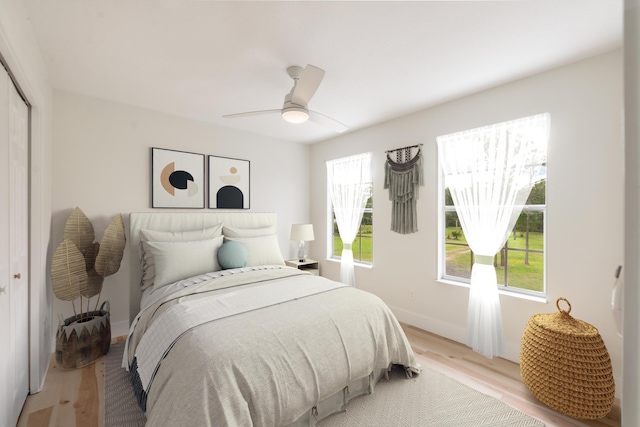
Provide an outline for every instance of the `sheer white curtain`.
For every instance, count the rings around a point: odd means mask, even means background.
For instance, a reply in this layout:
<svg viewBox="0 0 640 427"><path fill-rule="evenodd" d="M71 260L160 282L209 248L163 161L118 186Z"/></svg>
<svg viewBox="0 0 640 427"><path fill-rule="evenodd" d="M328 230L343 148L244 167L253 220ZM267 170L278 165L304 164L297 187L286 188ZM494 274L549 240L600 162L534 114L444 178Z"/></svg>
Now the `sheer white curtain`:
<svg viewBox="0 0 640 427"><path fill-rule="evenodd" d="M371 179L371 153L364 153L358 155L347 157L326 162L328 182L328 189L333 207L340 236L343 243L341 258L340 281L355 288L355 277L352 244L356 237L361 221L369 194Z"/></svg>
<svg viewBox="0 0 640 427"><path fill-rule="evenodd" d="M439 156L445 178L445 186L449 188L465 237L475 257L472 269L467 324L467 345L486 357L490 358L504 354L504 338L494 259L495 254L502 248L517 220L528 197L541 164L545 162L549 130L549 114L533 116L444 136L437 138Z"/></svg>

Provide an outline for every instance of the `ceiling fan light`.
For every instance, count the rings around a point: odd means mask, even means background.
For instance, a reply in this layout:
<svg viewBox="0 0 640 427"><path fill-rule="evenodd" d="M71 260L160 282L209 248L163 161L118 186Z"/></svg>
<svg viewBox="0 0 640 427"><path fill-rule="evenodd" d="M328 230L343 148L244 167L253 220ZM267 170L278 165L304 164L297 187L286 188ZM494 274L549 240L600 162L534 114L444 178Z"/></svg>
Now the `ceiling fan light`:
<svg viewBox="0 0 640 427"><path fill-rule="evenodd" d="M286 122L297 124L302 123L308 120L309 116L308 112L304 108L296 107L289 107L282 110L282 117Z"/></svg>

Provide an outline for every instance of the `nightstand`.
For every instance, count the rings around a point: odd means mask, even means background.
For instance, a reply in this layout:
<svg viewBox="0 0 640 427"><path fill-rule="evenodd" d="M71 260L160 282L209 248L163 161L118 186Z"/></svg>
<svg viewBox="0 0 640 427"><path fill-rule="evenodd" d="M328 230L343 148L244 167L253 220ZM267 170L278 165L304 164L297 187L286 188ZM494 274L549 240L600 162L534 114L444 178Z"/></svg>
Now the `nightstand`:
<svg viewBox="0 0 640 427"><path fill-rule="evenodd" d="M285 261L285 265L292 267L309 272L315 275L319 276L319 262L311 259L307 259L302 262L297 259L292 259L294 260L289 260Z"/></svg>

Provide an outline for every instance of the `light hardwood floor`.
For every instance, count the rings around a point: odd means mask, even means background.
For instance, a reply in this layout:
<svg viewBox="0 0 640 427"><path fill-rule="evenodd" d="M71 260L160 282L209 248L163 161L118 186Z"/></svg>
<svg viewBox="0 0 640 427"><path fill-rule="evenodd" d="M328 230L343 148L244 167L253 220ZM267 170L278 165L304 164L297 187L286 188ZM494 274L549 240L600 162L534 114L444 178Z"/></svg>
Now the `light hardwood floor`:
<svg viewBox="0 0 640 427"><path fill-rule="evenodd" d="M537 401L521 381L518 364L499 358L489 360L475 353L465 346L408 325L402 325L420 363L424 366L443 373L475 389L499 399L513 407L542 421L549 427L570 427L574 426L593 427L620 427L620 404L617 399L612 412L605 418L599 420L581 421L574 420L551 410ZM42 392L28 396L17 427L102 427L104 423L104 358L89 366L74 370L62 370L58 368L53 356ZM123 340L119 337L115 342Z"/></svg>

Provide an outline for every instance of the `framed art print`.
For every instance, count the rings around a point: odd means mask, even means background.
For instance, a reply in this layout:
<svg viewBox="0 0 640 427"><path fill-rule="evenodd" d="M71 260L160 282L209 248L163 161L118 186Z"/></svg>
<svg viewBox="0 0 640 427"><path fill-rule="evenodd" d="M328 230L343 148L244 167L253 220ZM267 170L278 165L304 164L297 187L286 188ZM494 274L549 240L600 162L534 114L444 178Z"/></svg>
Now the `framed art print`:
<svg viewBox="0 0 640 427"><path fill-rule="evenodd" d="M222 209L250 209L250 161L238 159L214 156L209 156L209 208Z"/></svg>
<svg viewBox="0 0 640 427"><path fill-rule="evenodd" d="M156 148L152 148L152 208L205 208L204 198L205 188L205 154L200 154Z"/></svg>

